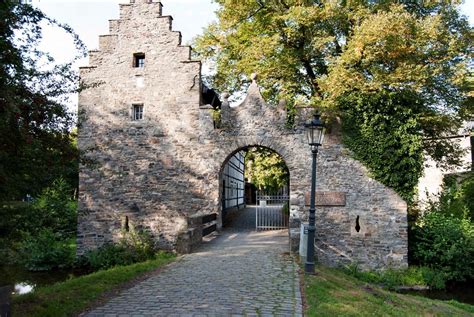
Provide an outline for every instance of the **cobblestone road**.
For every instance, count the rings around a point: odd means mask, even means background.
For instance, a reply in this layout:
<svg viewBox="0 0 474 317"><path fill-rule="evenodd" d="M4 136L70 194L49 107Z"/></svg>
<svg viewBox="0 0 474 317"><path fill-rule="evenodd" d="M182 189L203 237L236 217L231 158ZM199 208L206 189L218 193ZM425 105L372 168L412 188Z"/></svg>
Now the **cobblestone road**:
<svg viewBox="0 0 474 317"><path fill-rule="evenodd" d="M302 316L302 305L296 263L288 256L288 234L286 230L261 232L249 231L241 232L228 230L202 246L197 252L184 256L160 273L123 292L103 306L85 314L84 316L210 316Z"/></svg>

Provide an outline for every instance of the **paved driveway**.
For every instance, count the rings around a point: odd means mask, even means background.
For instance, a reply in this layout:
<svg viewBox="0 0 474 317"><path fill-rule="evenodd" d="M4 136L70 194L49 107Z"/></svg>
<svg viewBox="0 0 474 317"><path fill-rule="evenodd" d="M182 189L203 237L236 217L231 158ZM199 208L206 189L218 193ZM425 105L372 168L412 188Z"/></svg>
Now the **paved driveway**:
<svg viewBox="0 0 474 317"><path fill-rule="evenodd" d="M206 243L195 253L183 256L160 273L123 292L103 306L88 313L84 316L227 316L302 316L302 307L296 263L288 256L288 234L286 230L261 232L249 231L227 231Z"/></svg>

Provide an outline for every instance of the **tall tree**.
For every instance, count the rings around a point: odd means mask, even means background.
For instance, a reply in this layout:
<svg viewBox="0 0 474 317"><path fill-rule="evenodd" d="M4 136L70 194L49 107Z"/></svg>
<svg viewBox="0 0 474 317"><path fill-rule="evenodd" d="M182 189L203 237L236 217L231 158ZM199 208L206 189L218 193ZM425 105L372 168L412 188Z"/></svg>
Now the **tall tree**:
<svg viewBox="0 0 474 317"><path fill-rule="evenodd" d="M67 110L68 95L78 90L78 77L71 67L74 61L64 64L57 64L51 54L40 50L39 45L42 38L42 27L48 24L62 29L70 35L78 51L78 58L83 56L85 52L83 44L69 26L62 24L47 16L30 5L11 0L0 1L0 200L14 200L22 198L27 194L35 195L59 176L69 178L74 186L74 180L77 176L77 149L74 145L70 134L71 128L74 123L74 115Z"/></svg>
<svg viewBox="0 0 474 317"><path fill-rule="evenodd" d="M326 116L341 116L347 124L351 120L346 136L363 137L369 148L360 148L361 143L347 143L357 156L377 175L387 175L378 178L408 199L413 195L416 180L421 173L423 152L431 156L443 165L458 163L459 148L441 137L456 133L463 119L472 114L472 102L466 103L467 92L462 89L467 78L469 60L472 56L472 31L467 22L458 12L458 2L401 0L397 1L271 0L215 0L220 6L217 12L218 21L210 25L195 41L197 54L215 64L216 73L208 79L217 90L233 92L243 89L250 73L257 72L263 95L273 102L286 98L288 106L310 105L323 110ZM379 148L382 143L382 152L392 147L396 156L391 166L367 158L364 152ZM406 157L405 164L397 164ZM400 172L411 176L406 179Z"/></svg>

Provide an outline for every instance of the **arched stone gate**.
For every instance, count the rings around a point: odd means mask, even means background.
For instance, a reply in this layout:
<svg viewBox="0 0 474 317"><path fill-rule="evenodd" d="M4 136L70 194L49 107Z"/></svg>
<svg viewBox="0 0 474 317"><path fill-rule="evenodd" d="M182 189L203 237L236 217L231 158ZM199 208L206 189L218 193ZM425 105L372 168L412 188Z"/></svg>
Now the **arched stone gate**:
<svg viewBox="0 0 474 317"><path fill-rule="evenodd" d="M311 159L310 150L304 139L303 122L308 116L303 110L297 115L295 128L286 128L286 113L283 105L271 106L264 101L254 80L243 103L232 109L227 100L223 101L220 128L215 128L210 107L201 103L200 62L190 60L190 47L182 46L180 33L171 30L172 17L161 15L161 3L142 0L120 5L120 19L110 21L110 34L100 37L100 49L89 53L90 66L81 68L81 80L92 87L81 92L79 99L80 124L78 142L81 151L78 254L107 242L119 240L123 232L125 218L134 228L148 231L161 248L188 251L201 238L194 222L203 215L220 214L219 172L223 163L230 154L241 148L254 145L268 147L282 156L290 170L290 236L293 249L299 242L299 224L307 219L306 197L309 193ZM407 265L407 223L406 204L395 192L369 177L367 171L342 145L336 123L327 136L318 158L316 241L318 259L324 263L334 265L353 261L365 268L377 268L386 266L403 267ZM361 228L356 231L356 218Z"/></svg>

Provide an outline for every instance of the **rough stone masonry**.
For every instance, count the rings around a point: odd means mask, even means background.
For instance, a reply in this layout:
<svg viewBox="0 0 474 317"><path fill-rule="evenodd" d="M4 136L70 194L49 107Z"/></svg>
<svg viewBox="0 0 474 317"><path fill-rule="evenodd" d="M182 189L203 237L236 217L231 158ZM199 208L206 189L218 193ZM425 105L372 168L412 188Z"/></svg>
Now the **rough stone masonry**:
<svg viewBox="0 0 474 317"><path fill-rule="evenodd" d="M99 50L89 52L89 66L80 68L81 80L90 87L81 92L79 98L79 145L81 152L78 240L78 255L109 242L118 241L129 226L149 232L159 247L180 252L189 252L200 239L199 233L192 230L191 225L197 216L215 213L221 227L220 171L226 161L237 151L250 146L264 146L282 155L290 171L290 240L292 249L298 246L300 222L307 220L308 210L305 197L310 189L311 160L310 149L304 138L303 123L307 116L304 110L299 113L296 128L285 128L286 113L283 105L268 105L262 97L255 79L249 88L247 97L240 106L231 108L225 97L222 106L222 120L220 128L214 128L211 107L201 102L201 63L190 59L191 47L181 45L181 33L172 30L172 16L162 16L162 3L146 0L137 0L120 6L120 19L109 21L111 34L99 36ZM327 265L356 262L363 268L407 267L407 205L393 190L370 178L365 167L351 157L351 153L341 143L340 133L337 124L332 126L318 157L317 189L320 199L316 213L316 244L318 260Z"/></svg>

